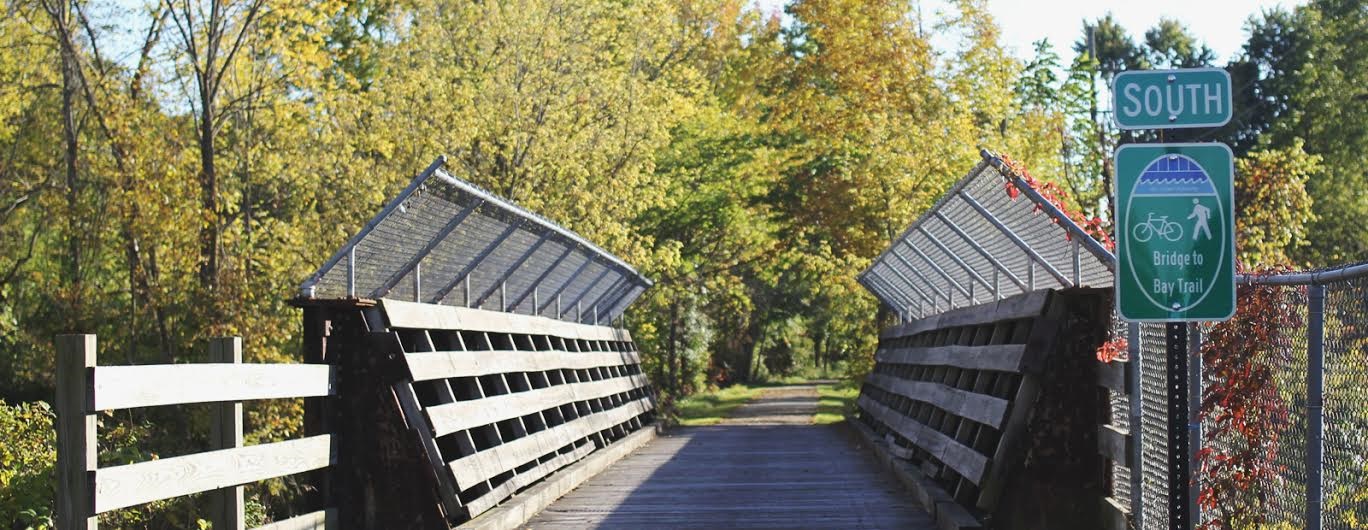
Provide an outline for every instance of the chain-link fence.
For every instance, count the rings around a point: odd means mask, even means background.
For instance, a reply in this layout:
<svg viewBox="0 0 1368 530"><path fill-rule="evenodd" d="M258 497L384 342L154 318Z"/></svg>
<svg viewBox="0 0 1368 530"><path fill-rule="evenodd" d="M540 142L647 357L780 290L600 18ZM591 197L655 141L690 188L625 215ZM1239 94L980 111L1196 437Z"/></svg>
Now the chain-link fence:
<svg viewBox="0 0 1368 530"><path fill-rule="evenodd" d="M1204 445L1218 451L1255 454L1266 470L1232 498L1216 498L1217 509L1197 514L1199 523L1241 509L1259 528L1368 528L1368 331L1368 267L1368 263L1318 271L1241 277L1241 283L1255 288L1283 317L1271 343L1262 346L1255 368L1266 369L1270 391L1255 396L1252 408L1271 415L1272 431L1251 441L1235 434L1210 435L1200 444L1192 436L1217 432L1210 420L1189 427L1189 458ZM1111 286L1115 256L1039 193L998 156L984 150L983 161L903 233L858 277L862 284L905 321L1037 289ZM1141 438L1127 459L1138 463L1138 471L1113 461L1110 497L1118 500L1128 498L1135 528L1169 529L1169 417L1166 324L1131 325L1116 320L1116 336L1127 336L1131 354L1141 361L1127 366L1129 391L1111 393L1111 424L1128 426L1128 432ZM1189 369L1188 386L1196 393L1216 380L1194 381ZM1247 307L1252 290L1246 286L1236 304ZM1199 337L1209 326L1192 327L1192 335ZM1211 472L1192 465L1194 474ZM1190 408L1195 410L1195 396L1189 395Z"/></svg>
<svg viewBox="0 0 1368 530"><path fill-rule="evenodd" d="M1324 459L1323 486L1325 527L1337 529L1363 528L1368 526L1368 360L1365 356L1368 352L1368 274L1326 284L1324 323Z"/></svg>
<svg viewBox="0 0 1368 530"><path fill-rule="evenodd" d="M1228 455L1246 451L1266 466L1267 473L1252 473L1253 481L1239 493L1216 498L1218 509L1198 514L1198 522L1228 519L1233 512L1242 512L1241 521L1262 528L1312 528L1351 529L1368 528L1368 354L1368 265L1362 264L1325 271L1245 278L1245 283L1263 290L1264 303L1270 302L1284 320L1263 354L1253 358L1253 369L1268 368L1268 391L1252 397L1272 432L1254 441L1234 432L1214 437L1215 426L1209 418L1202 422L1203 446ZM1165 325L1149 324L1139 326L1139 341L1142 418L1141 422L1143 527L1149 530L1169 528L1167 413ZM1195 492L1212 485L1211 468L1201 472ZM1203 371L1202 389L1218 383L1211 371ZM1244 306L1254 294L1247 288L1242 290L1236 303ZM1316 379L1323 381L1323 393L1317 398ZM1317 413L1316 403L1323 403L1322 415Z"/></svg>
<svg viewBox="0 0 1368 530"><path fill-rule="evenodd" d="M445 158L439 158L395 197L299 288L301 300L391 299L489 309L589 323L614 320L653 283L622 260L555 223L451 175L444 168Z"/></svg>

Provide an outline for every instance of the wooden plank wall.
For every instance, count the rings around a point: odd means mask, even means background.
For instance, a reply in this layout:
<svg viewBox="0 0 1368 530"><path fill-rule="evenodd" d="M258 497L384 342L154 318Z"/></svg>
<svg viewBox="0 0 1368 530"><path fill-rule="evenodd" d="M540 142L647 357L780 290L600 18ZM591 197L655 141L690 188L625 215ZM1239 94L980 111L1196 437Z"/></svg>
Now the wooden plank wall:
<svg viewBox="0 0 1368 530"><path fill-rule="evenodd" d="M1100 455L1110 461L1106 481L1106 494L1101 502L1102 521L1106 530L1125 530L1132 526L1132 505L1129 495L1129 477L1121 476L1117 472L1118 466L1134 473L1135 438L1130 435L1129 425L1121 421L1108 411L1107 417L1109 422L1098 426L1098 450ZM1130 360L1120 359L1105 363L1099 361L1097 367L1097 383L1104 395L1103 402L1108 403L1118 396L1130 399L1129 390L1134 383L1127 365Z"/></svg>
<svg viewBox="0 0 1368 530"><path fill-rule="evenodd" d="M1054 292L1041 290L974 307L955 310L890 328L881 334L874 371L866 378L857 402L859 422L894 454L916 470L921 484L919 496L942 528L978 528L983 515L992 512L1002 492L1002 477L1013 457L1038 389L1035 377L1041 354L1049 349L1059 325L1057 311L1050 310Z"/></svg>
<svg viewBox="0 0 1368 530"><path fill-rule="evenodd" d="M242 364L241 338L234 337L211 340L210 351L214 363L166 365L98 366L95 335L58 335L57 386L58 473L59 477L57 527L61 529L96 529L98 514L155 501L212 491L214 509L206 516L216 528L243 529L243 484L327 468L336 464L336 440L328 434L250 446L243 446L241 400L335 396L336 369L327 365ZM97 467L95 412L194 403L216 403L216 409L210 420L215 449L206 452L109 467ZM333 510L327 508L262 528L336 528Z"/></svg>
<svg viewBox="0 0 1368 530"><path fill-rule="evenodd" d="M381 306L389 336L387 352L402 360L402 378L393 386L406 423L418 440L437 480L438 492L448 516L455 522L471 519L551 474L654 422L653 392L641 368L639 354L626 330L566 322L540 317L445 306L383 300Z"/></svg>

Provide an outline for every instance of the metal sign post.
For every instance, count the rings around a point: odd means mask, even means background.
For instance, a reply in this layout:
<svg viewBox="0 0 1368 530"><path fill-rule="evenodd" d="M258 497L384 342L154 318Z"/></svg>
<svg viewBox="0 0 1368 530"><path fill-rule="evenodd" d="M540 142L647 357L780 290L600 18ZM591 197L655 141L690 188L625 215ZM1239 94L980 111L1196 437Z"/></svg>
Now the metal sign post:
<svg viewBox="0 0 1368 530"><path fill-rule="evenodd" d="M1132 144L1119 147L1115 154L1117 185L1114 200L1117 248L1114 295L1118 315L1129 322L1165 322L1166 370L1169 528L1193 528L1199 522L1194 487L1195 454L1200 445L1200 356L1200 331L1194 325L1189 342L1189 323L1227 320L1235 313L1234 177L1233 156L1228 146L1219 143L1191 144ZM1122 72L1116 76L1113 91L1114 115L1119 127L1126 130L1210 127L1225 125L1233 114L1230 76L1223 69L1195 69Z"/></svg>
<svg viewBox="0 0 1368 530"><path fill-rule="evenodd" d="M1187 323L1171 322L1166 325L1167 384L1169 421L1167 427L1169 462L1168 501L1170 518L1169 528L1192 528L1192 512L1190 504L1191 488L1191 470L1189 458L1189 431L1188 358Z"/></svg>

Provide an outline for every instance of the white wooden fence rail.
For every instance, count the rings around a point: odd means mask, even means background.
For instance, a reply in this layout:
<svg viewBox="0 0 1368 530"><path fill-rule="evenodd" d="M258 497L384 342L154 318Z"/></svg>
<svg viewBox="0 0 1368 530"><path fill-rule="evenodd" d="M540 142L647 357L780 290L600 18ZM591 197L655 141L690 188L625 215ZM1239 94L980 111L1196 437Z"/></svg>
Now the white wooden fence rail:
<svg viewBox="0 0 1368 530"><path fill-rule="evenodd" d="M272 364L242 364L242 343L239 337L213 339L210 344L211 363L195 364L119 366L98 366L96 335L61 335L56 338L57 352L58 495L57 524L60 529L96 529L98 513L212 490L212 508L208 518L215 529L242 530L244 526L244 484L326 468L336 463L336 444L332 435L324 434L299 439L249 446L243 446L242 400L319 397L336 395L336 367L326 365ZM213 451L104 468L97 466L97 411L193 403L216 403L211 419ZM260 529L337 528L335 510L329 508L274 523Z"/></svg>

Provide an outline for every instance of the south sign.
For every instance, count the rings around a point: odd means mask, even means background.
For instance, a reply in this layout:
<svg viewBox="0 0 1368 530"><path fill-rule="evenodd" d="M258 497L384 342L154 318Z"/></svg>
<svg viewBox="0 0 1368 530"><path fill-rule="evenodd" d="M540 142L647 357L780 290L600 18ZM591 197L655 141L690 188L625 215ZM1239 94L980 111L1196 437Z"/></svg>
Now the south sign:
<svg viewBox="0 0 1368 530"><path fill-rule="evenodd" d="M1120 129L1154 129L1208 127L1218 127L1228 123L1232 115L1230 75L1224 70L1217 68L1125 71L1117 75L1113 86L1114 116Z"/></svg>

